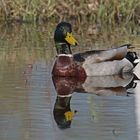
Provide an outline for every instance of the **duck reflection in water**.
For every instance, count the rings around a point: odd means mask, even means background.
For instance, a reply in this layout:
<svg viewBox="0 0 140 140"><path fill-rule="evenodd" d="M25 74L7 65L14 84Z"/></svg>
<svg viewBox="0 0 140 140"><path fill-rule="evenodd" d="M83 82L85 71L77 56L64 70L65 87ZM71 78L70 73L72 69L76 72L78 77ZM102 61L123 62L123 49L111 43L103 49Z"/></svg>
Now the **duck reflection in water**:
<svg viewBox="0 0 140 140"><path fill-rule="evenodd" d="M70 128L71 122L73 118L77 111L76 110L72 111L71 110L70 103L73 91L74 93L75 86L74 86L76 78L75 80L75 78L63 77L52 77L53 81L57 94L56 102L55 103L53 112L54 116L54 118L59 128L63 129Z"/></svg>
<svg viewBox="0 0 140 140"><path fill-rule="evenodd" d="M85 93L94 94L98 96L128 96L131 94L133 94L133 90L136 86L137 85L136 80L138 80L138 78L134 75L129 74L125 74L125 75L106 76L98 77L88 77L85 79L78 79L74 77L52 77L55 89L56 89L57 95L56 101L54 106L53 115L54 113L54 118L59 128L63 129L70 128L72 120L77 111L76 110L72 111L71 110L70 103L72 96L73 93L76 92L81 93Z"/></svg>

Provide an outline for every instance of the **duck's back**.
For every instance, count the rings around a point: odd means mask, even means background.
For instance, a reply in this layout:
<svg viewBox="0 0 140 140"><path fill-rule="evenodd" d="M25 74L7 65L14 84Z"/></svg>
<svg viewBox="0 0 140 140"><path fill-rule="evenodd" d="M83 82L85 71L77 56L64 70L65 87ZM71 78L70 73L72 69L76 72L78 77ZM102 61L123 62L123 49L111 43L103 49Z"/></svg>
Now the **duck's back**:
<svg viewBox="0 0 140 140"><path fill-rule="evenodd" d="M83 53L80 53L74 54L74 58L76 58L80 56L82 59L82 60L89 61L91 62L89 63L97 63L107 61L117 60L121 60L122 59L126 56L128 47L125 45L117 48L113 48L106 50L95 50L87 51Z"/></svg>

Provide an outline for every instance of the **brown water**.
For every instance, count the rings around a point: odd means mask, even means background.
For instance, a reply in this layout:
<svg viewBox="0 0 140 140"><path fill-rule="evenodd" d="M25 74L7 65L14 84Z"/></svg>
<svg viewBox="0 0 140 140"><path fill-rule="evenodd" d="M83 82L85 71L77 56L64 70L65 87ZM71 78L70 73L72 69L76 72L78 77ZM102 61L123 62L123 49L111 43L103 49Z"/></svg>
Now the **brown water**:
<svg viewBox="0 0 140 140"><path fill-rule="evenodd" d="M87 78L86 81L79 81L76 79L66 79L64 78L52 79L51 72L55 55L55 49L53 48L52 37L51 33L47 27L42 27L34 25L24 25L20 26L16 25L11 27L3 26L1 28L0 53L0 139L3 140L78 140L94 140L92 139L101 140L139 140L140 134L140 94L139 96L140 88L140 81L134 81L134 75L125 75L122 77L117 76L113 77L99 77ZM70 96L65 97L61 96L65 93L58 89L66 89ZM130 85L136 85L135 89ZM138 67L136 71L140 71ZM96 45L100 47L100 44ZM67 118L65 115L67 113Z"/></svg>

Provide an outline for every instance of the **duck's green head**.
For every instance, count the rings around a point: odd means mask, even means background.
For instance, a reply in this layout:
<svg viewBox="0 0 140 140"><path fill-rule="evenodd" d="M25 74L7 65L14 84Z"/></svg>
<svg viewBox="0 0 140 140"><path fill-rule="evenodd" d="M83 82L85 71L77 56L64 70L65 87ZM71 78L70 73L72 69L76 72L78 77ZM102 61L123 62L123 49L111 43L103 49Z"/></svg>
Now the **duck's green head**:
<svg viewBox="0 0 140 140"><path fill-rule="evenodd" d="M59 23L56 27L56 29L54 34L54 38L56 49L58 54L71 54L72 52L70 47L71 45L76 46L78 43L74 37L73 38L72 31L72 27L70 23L64 22Z"/></svg>

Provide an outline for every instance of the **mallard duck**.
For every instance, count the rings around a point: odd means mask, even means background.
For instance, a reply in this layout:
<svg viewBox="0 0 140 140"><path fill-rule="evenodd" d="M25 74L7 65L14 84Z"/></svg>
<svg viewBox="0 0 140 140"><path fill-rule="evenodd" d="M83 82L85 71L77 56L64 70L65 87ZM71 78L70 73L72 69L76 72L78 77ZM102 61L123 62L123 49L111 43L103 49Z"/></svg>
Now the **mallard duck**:
<svg viewBox="0 0 140 140"><path fill-rule="evenodd" d="M105 50L94 50L82 52L80 53L72 54L71 45L75 46L78 45L78 41L73 37L72 32L72 27L70 23L64 22L62 22L57 25L54 35L55 46L57 51L57 55L52 72L53 76L65 76L82 77L84 78L88 76L112 75L125 73L132 72L134 68L134 67L139 63L135 61L138 59L136 52L132 52L128 50L132 47L131 44L125 44L121 46L118 47Z"/></svg>

